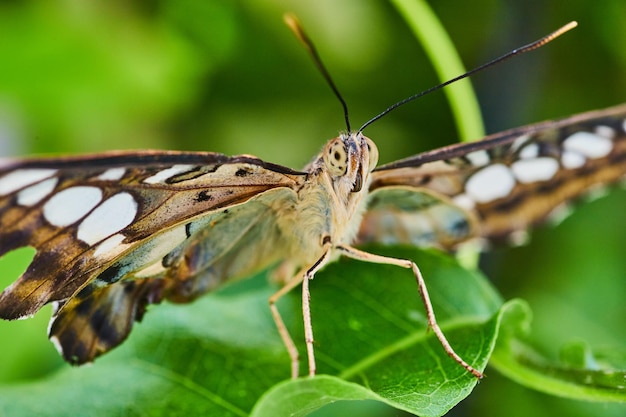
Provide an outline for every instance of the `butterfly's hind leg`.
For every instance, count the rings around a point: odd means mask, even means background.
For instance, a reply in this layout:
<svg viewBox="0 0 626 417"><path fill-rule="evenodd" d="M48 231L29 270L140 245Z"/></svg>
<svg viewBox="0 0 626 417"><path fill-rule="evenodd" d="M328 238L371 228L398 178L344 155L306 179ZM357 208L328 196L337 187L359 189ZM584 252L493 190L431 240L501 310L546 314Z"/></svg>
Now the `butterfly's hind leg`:
<svg viewBox="0 0 626 417"><path fill-rule="evenodd" d="M291 377L295 379L298 377L299 371L299 354L294 342L276 306L277 301L292 290L303 281L305 271L301 271L290 279L287 282L283 287L269 298L269 306L278 331L291 359Z"/></svg>
<svg viewBox="0 0 626 417"><path fill-rule="evenodd" d="M434 333L447 354L469 372L479 379L483 377L482 373L470 365L465 361L454 351L437 322L432 304L421 272L415 262L410 260L394 258L368 253L349 246L339 245L335 248L339 250L346 256L365 262L395 265L412 270L417 282L421 298L426 311L426 314L429 327Z"/></svg>
<svg viewBox="0 0 626 417"><path fill-rule="evenodd" d="M314 275L318 271L327 263L331 253L331 245L327 242L326 249L321 257L311 266L301 270L295 275L278 291L269 298L270 309L280 335L291 359L291 375L294 379L298 377L299 371L299 354L294 342L276 306L277 301L283 296L288 293L302 282L302 306L305 338L310 376L314 376L316 371L316 364L314 354L314 344L310 307L310 303L309 280L313 279Z"/></svg>

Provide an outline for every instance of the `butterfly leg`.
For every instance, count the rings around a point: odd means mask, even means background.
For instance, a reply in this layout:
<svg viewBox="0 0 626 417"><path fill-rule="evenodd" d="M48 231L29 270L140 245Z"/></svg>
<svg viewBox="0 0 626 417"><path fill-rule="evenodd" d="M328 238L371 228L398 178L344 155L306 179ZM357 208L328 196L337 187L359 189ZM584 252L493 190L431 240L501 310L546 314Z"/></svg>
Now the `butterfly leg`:
<svg viewBox="0 0 626 417"><path fill-rule="evenodd" d="M302 282L305 272L304 270L303 270L290 279L283 287L269 298L269 304L272 315L279 333L291 359L291 377L295 379L298 377L299 371L299 354L294 342L288 331L280 314L276 306L278 300Z"/></svg>
<svg viewBox="0 0 626 417"><path fill-rule="evenodd" d="M307 351L309 370L309 376L314 376L316 372L316 364L314 354L314 342L312 324L310 306L310 300L309 281L314 278L315 273L321 269L327 262L331 253L330 247L327 247L327 249L324 253L305 273L302 285L302 306L304 326L305 340Z"/></svg>
<svg viewBox="0 0 626 417"><path fill-rule="evenodd" d="M435 315L426 286L421 273L417 265L411 260L400 259L377 255L362 251L349 246L339 245L335 248L342 252L345 256L365 262L395 265L412 270L417 282L421 298L425 309L429 327L432 329L447 354L458 363L480 380L484 375L463 360L453 349L447 340L443 332L437 323Z"/></svg>
<svg viewBox="0 0 626 417"><path fill-rule="evenodd" d="M276 302L283 296L289 292L299 284L302 283L302 306L306 347L309 367L309 375L314 376L316 372L316 364L314 354L314 342L312 325L310 307L310 301L309 280L313 279L315 273L323 267L327 262L331 253L329 243L324 253L312 266L300 271L286 283L287 284L269 298L270 309L282 340L285 345L290 356L292 365L291 374L294 379L298 377L299 369L299 354L291 336L276 306Z"/></svg>

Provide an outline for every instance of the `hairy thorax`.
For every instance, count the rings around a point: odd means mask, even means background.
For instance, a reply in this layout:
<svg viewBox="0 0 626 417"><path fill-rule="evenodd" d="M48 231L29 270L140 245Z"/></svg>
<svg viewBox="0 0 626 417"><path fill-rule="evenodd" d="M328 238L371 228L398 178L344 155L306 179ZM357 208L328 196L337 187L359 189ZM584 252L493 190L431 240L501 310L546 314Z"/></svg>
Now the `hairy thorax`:
<svg viewBox="0 0 626 417"><path fill-rule="evenodd" d="M286 260L296 267L312 264L322 256L325 250L324 245L348 244L353 241L357 233L365 208L366 192L362 191L357 193L346 191L347 187L337 187L337 183L325 173L320 173L315 176L315 181L309 182L295 194L292 204L288 207L280 207L284 212L282 216L278 216L278 225L286 240L290 242L288 251L285 255Z"/></svg>

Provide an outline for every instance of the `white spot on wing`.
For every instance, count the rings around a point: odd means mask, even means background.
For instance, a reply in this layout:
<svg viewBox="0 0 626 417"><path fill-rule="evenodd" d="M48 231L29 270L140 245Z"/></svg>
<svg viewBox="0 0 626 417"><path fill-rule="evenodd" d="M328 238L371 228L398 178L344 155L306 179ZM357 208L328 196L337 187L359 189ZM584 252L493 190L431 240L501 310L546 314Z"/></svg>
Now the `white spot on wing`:
<svg viewBox="0 0 626 417"><path fill-rule="evenodd" d="M131 223L134 219L137 213L138 205L132 195L126 192L122 192L115 195L106 200L100 205L87 217L79 224L77 238L91 245L92 245L120 231Z"/></svg>
<svg viewBox="0 0 626 417"><path fill-rule="evenodd" d="M564 203L559 205L550 212L547 217L547 221L553 226L555 226L559 224L573 212L572 207L568 204Z"/></svg>
<svg viewBox="0 0 626 417"><path fill-rule="evenodd" d="M474 200L473 200L466 194L462 194L455 196L453 199L454 203L458 205L460 207L467 210L471 210L474 208L475 204Z"/></svg>
<svg viewBox="0 0 626 417"><path fill-rule="evenodd" d="M539 158L518 160L512 164L511 169L517 180L522 183L530 183L538 181L546 181L552 178L559 169L559 165L556 159L547 157L541 157Z"/></svg>
<svg viewBox="0 0 626 417"><path fill-rule="evenodd" d="M586 158L581 154L570 151L564 151L561 156L561 162L563 166L567 169L574 169L582 167L586 163Z"/></svg>
<svg viewBox="0 0 626 417"><path fill-rule="evenodd" d="M57 169L18 169L0 178L0 196L5 195L50 177L56 173Z"/></svg>
<svg viewBox="0 0 626 417"><path fill-rule="evenodd" d="M126 244L122 245L121 242L125 239L124 235L118 233L111 236L99 244L94 253L94 257L101 257L109 259L125 250L125 248L130 245Z"/></svg>
<svg viewBox="0 0 626 417"><path fill-rule="evenodd" d="M535 143L531 143L520 150L519 156L521 159L525 159L536 158L539 154L539 145Z"/></svg>
<svg viewBox="0 0 626 417"><path fill-rule="evenodd" d="M144 182L150 184L161 183L174 176L178 174L186 172L194 168L194 166L185 164L179 164L163 170L152 176L145 179Z"/></svg>
<svg viewBox="0 0 626 417"><path fill-rule="evenodd" d="M601 185L596 185L589 189L583 196L583 197L586 202L590 202L606 196L607 194L608 196L609 191L606 187L600 184Z"/></svg>
<svg viewBox="0 0 626 417"><path fill-rule="evenodd" d="M487 165L490 161L490 159L488 153L484 150L479 150L477 151L471 152L465 155L467 159L471 162L472 165L477 166L482 166Z"/></svg>
<svg viewBox="0 0 626 417"><path fill-rule="evenodd" d="M511 171L508 167L502 164L495 164L486 167L472 175L466 183L466 193L475 201L481 203L486 203L499 198L505 197L511 192L515 185L515 180Z"/></svg>
<svg viewBox="0 0 626 417"><path fill-rule="evenodd" d="M57 336L52 335L49 338L50 341L56 349L58 353L62 356L63 356L64 352L63 353L63 348ZM50 333L50 330L55 319L54 317L50 320L49 329L48 333Z"/></svg>
<svg viewBox="0 0 626 417"><path fill-rule="evenodd" d="M527 231L525 230L518 230L511 232L511 233L507 238L508 244L512 246L521 246L529 242L529 236Z"/></svg>
<svg viewBox="0 0 626 417"><path fill-rule="evenodd" d="M604 125L598 125L600 126L596 126L595 131L596 134L607 138L612 139L616 136L616 132L615 131L612 127Z"/></svg>
<svg viewBox="0 0 626 417"><path fill-rule="evenodd" d="M51 193L54 189L58 181L59 178L53 177L31 186L20 191L17 196L17 204L24 206L33 206L39 202Z"/></svg>
<svg viewBox="0 0 626 417"><path fill-rule="evenodd" d="M598 158L603 157L609 154L613 148L613 144L611 139L593 133L585 132L576 132L564 140L563 147L566 151L570 151L578 153L589 158Z"/></svg>
<svg viewBox="0 0 626 417"><path fill-rule="evenodd" d="M102 199L102 192L98 187L82 186L75 186L63 190L52 196L43 206L43 214L45 219L54 226L61 227L67 226L72 224L79 220L89 213Z"/></svg>
<svg viewBox="0 0 626 417"><path fill-rule="evenodd" d="M527 134L525 135L520 136L514 140L511 146L511 151L515 152L516 151L522 146L530 139L530 135Z"/></svg>
<svg viewBox="0 0 626 417"><path fill-rule="evenodd" d="M108 181L115 181L121 179L124 175L126 171L126 169L122 167L118 167L116 168L112 168L108 169L101 174L97 177L99 180Z"/></svg>

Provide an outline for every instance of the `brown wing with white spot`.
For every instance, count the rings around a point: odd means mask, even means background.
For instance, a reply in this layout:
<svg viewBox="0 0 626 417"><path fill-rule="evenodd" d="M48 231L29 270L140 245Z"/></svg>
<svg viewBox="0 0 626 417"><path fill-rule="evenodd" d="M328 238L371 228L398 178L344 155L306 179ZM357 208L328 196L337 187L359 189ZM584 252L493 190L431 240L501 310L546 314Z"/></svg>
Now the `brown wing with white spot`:
<svg viewBox="0 0 626 417"><path fill-rule="evenodd" d="M139 280L122 281L106 286L99 286L88 285L75 296L64 302L59 302L49 327L49 336L65 360L73 364L80 364L91 361L98 356L117 346L124 341L132 329L135 321L141 321L148 305L160 302L164 295L167 281L157 278L148 278Z"/></svg>
<svg viewBox="0 0 626 417"><path fill-rule="evenodd" d="M137 153L117 153L84 157L0 162L0 255L24 246L33 246L38 251L25 273L0 294L0 318L15 319L35 314L46 302L61 301L61 308L51 328L51 335L67 346L71 346L70 339L85 342L65 357L77 362L92 360L94 354L103 350L95 347L108 331L110 340L103 344L117 344L123 340L147 303L157 302L164 296L186 301L229 277L225 274L243 270L213 263L212 258L234 245L219 238L212 244L189 243L199 239L213 241L213 236L202 228L229 228L235 242L242 239L246 230L258 230L255 221L260 215L257 203L249 216L249 224L236 227L227 211L241 207L270 192L274 198L288 198L303 181L305 174L247 156L232 157L211 153L143 152ZM190 274L202 275L207 268L211 270L210 285L192 280ZM249 270L263 266L260 257L251 257L245 266ZM79 330L79 321L91 316L93 327ZM146 278L145 282L128 288L127 279ZM150 278L172 278L164 284ZM82 356L75 353L82 350L89 353ZM185 282L174 283L178 278Z"/></svg>
<svg viewBox="0 0 626 417"><path fill-rule="evenodd" d="M626 104L607 109L590 112L555 121L550 121L492 135L479 142L454 145L421 154L380 167L375 170L371 187L373 207L364 217L359 237L360 241L383 241L388 240L415 243L415 234L408 228L416 222L422 223L421 236L439 236L444 230L445 236L458 238L442 242L437 238L430 239L429 244L449 248L471 237L480 237L499 240L544 220L568 202L594 190L624 178L626 174ZM385 199L388 191L398 187L409 188L418 193L424 192L433 197L430 206L436 208L430 212L414 207L409 211L377 206L375 198ZM401 240L396 236L409 236Z"/></svg>

